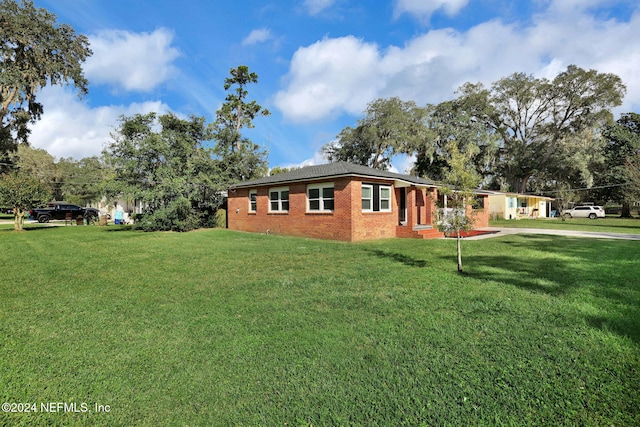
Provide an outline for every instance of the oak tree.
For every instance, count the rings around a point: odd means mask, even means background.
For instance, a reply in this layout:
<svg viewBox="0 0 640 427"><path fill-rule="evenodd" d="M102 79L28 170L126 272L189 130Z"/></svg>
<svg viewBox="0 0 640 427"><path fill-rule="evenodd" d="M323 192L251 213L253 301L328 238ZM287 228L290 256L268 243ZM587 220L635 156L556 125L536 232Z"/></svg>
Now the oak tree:
<svg viewBox="0 0 640 427"><path fill-rule="evenodd" d="M604 153L605 161L603 170L599 177L598 186L602 188L601 195L602 199L622 204L621 217L631 217L630 204L634 197L633 185L634 167L637 163L637 158L640 153L640 114L631 112L624 114L612 125L605 130L604 135L606 142Z"/></svg>
<svg viewBox="0 0 640 427"><path fill-rule="evenodd" d="M55 15L42 8L36 8L31 0L2 0L0 6L0 162L8 163L7 154L15 150L18 142L27 142L29 132L28 124L37 121L43 113L43 107L37 100L38 91L48 85L66 85L73 84L81 96L88 92L88 82L83 74L82 63L92 54L87 37L77 34L70 25L57 23Z"/></svg>
<svg viewBox="0 0 640 427"><path fill-rule="evenodd" d="M620 78L613 74L587 70L572 65L551 80L521 73L517 73L496 82L488 89L481 84L465 84L460 89L460 101L466 104L474 116L500 137L501 143L495 168L496 174L504 178L514 192L527 192L529 180L534 176L542 179L553 178L552 172L559 162L562 144L589 129L600 129L613 120L609 109L620 105L626 89Z"/></svg>
<svg viewBox="0 0 640 427"><path fill-rule="evenodd" d="M377 169L387 170L391 163L391 159L395 154L412 152L418 146L423 144L428 137L429 130L424 126L425 110L419 107L412 101L403 101L396 97L386 99L378 99L368 104L363 118L359 120L355 128L347 127L341 131L336 140L325 145L322 150L326 158L331 162L342 161L368 166Z"/></svg>

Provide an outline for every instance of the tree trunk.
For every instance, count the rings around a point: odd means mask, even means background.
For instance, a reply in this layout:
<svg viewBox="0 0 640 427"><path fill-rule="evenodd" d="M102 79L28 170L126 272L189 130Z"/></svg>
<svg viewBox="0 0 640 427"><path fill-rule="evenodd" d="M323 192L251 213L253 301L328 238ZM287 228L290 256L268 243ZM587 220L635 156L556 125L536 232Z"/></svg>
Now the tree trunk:
<svg viewBox="0 0 640 427"><path fill-rule="evenodd" d="M461 251L461 242L460 229L456 230L457 244L457 258L458 272L461 273L463 272L462 262Z"/></svg>
<svg viewBox="0 0 640 427"><path fill-rule="evenodd" d="M631 213L630 204L628 201L624 201L622 204L622 206L620 218L632 218Z"/></svg>
<svg viewBox="0 0 640 427"><path fill-rule="evenodd" d="M18 208L14 208L14 230L17 231L22 231L23 229L24 217L24 212L23 210Z"/></svg>

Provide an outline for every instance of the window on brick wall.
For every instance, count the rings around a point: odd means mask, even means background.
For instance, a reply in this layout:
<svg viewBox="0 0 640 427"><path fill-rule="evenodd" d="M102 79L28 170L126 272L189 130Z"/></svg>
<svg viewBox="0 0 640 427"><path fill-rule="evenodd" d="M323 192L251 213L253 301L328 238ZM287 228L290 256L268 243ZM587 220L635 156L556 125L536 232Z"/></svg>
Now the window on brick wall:
<svg viewBox="0 0 640 427"><path fill-rule="evenodd" d="M249 212L256 212L257 210L257 190L250 190L249 193Z"/></svg>
<svg viewBox="0 0 640 427"><path fill-rule="evenodd" d="M279 188L273 188L269 190L270 212L289 212L289 187L281 187Z"/></svg>
<svg viewBox="0 0 640 427"><path fill-rule="evenodd" d="M323 183L321 184L310 184L307 188L307 198L308 202L307 209L310 212L332 212L334 208L334 183Z"/></svg>
<svg viewBox="0 0 640 427"><path fill-rule="evenodd" d="M362 184L362 210L365 212L391 212L391 187L387 185L377 184Z"/></svg>

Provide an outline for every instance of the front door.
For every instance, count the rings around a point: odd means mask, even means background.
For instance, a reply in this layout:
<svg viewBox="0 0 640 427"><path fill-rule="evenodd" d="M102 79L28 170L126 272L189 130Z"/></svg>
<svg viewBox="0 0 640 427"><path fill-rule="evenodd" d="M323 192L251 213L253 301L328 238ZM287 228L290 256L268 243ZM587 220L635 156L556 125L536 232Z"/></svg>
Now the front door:
<svg viewBox="0 0 640 427"><path fill-rule="evenodd" d="M401 225L406 225L407 215L406 192L406 188L400 188L399 191L399 207L398 211L399 219L399 224Z"/></svg>

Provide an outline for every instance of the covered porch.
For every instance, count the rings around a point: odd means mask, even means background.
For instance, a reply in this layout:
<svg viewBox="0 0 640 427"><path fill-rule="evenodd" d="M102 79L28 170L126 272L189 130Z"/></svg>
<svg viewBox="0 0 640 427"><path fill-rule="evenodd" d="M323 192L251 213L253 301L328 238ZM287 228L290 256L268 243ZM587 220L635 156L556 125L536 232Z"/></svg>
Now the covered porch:
<svg viewBox="0 0 640 427"><path fill-rule="evenodd" d="M435 202L438 196L436 188L432 187L409 185L410 184L396 182L395 193L397 203L398 221L396 228L396 236L404 238L437 238L444 237L444 233L440 232L434 225L434 213L437 208Z"/></svg>

